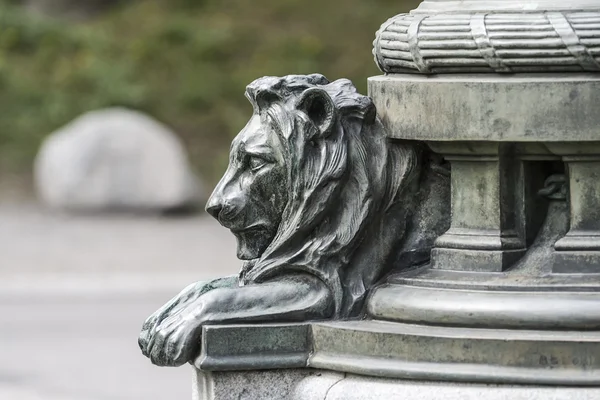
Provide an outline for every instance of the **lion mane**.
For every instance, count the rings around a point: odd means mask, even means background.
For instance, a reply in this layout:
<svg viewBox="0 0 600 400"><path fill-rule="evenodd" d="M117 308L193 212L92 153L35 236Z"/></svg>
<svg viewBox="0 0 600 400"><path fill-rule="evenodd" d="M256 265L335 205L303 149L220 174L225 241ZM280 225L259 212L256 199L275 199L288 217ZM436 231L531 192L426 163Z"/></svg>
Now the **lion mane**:
<svg viewBox="0 0 600 400"><path fill-rule="evenodd" d="M432 243L418 243L429 235L407 234L407 230L415 230L417 225L410 220L411 215L423 218L414 212L423 196L418 195L422 178L423 149L416 143L389 140L386 136L371 99L359 93L349 80L343 79L330 82L320 74L260 78L247 86L246 95L257 112L267 116L268 122L276 128L285 155L289 198L274 239L259 258L245 262L240 277L240 284L260 283L283 275L300 272L312 274L320 278L330 289L334 299L335 318L348 318L358 314L370 289L402 258L400 253L409 253L422 246L427 254ZM298 111L296 101L303 92L316 87L326 92L333 101L337 120L332 131L325 139L316 141L308 135L310 123L304 114ZM308 146L319 146L318 151L304 151Z"/></svg>

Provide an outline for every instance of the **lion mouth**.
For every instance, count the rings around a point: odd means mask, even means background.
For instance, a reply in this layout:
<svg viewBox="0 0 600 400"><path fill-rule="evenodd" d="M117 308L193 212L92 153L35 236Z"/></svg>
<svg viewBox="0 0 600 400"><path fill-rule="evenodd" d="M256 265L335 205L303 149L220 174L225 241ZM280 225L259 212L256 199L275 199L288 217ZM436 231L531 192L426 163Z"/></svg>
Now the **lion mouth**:
<svg viewBox="0 0 600 400"><path fill-rule="evenodd" d="M266 227L261 223L256 223L246 227L236 228L233 227L229 228L232 233L236 234L240 234L251 233L253 232L266 230Z"/></svg>

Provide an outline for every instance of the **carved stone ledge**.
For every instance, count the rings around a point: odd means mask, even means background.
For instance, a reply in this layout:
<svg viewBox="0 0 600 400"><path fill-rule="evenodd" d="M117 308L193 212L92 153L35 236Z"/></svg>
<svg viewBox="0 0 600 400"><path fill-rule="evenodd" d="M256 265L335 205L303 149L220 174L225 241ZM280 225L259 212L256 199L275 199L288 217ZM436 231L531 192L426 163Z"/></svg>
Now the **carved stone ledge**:
<svg viewBox="0 0 600 400"><path fill-rule="evenodd" d="M600 335L597 331L588 333L495 330L425 326L371 321L316 324L312 327L314 346L308 365L312 367L372 376L408 379L531 384L599 385L600 375L594 373L599 367Z"/></svg>
<svg viewBox="0 0 600 400"><path fill-rule="evenodd" d="M456 73L474 73L561 72L600 71L600 10L586 11L535 11L514 13L500 12L479 12L465 13L463 8L463 13L442 13L431 15L421 13L401 14L385 22L376 34L373 51L377 65L384 73L418 73L423 74Z"/></svg>
<svg viewBox="0 0 600 400"><path fill-rule="evenodd" d="M379 115L389 136L396 139L431 141L455 141L542 142L597 141L600 118L596 105L600 103L600 74L581 74L525 74L516 76L486 75L440 75L436 76L402 75L378 76L369 78L369 93L375 104Z"/></svg>
<svg viewBox="0 0 600 400"><path fill-rule="evenodd" d="M317 322L306 325L243 325L204 327L204 334L211 339L203 342L202 354L196 363L204 375L222 371L258 370L287 369L304 368L305 377L310 375L310 370L322 370L351 373L368 376L439 381L461 381L520 384L554 384L584 386L600 384L600 332L500 330L411 325L378 321L348 321L344 322ZM281 336L273 332L288 331L282 337L302 336L307 327L311 339L293 347L292 353L304 354L303 366L290 357L289 343L282 346ZM250 354L244 350L240 357L239 351L246 348L256 348L251 366L247 361ZM260 347L269 349L270 356L261 357L256 345L260 342ZM217 348L210 346L213 339L218 342ZM220 346L226 341L232 345L228 348ZM273 358L279 358L280 362L273 364Z"/></svg>
<svg viewBox="0 0 600 400"><path fill-rule="evenodd" d="M196 359L195 365L198 369L215 371L287 368L298 368L305 367L309 356L310 344L310 328L308 324L269 324L265 325L213 326L205 326L202 337L201 355Z"/></svg>

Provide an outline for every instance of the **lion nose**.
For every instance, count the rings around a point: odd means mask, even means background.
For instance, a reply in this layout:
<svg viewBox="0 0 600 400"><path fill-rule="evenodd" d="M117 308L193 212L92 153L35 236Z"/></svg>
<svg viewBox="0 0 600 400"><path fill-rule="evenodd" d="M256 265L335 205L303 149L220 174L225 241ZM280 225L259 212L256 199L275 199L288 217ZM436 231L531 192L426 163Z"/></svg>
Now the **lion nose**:
<svg viewBox="0 0 600 400"><path fill-rule="evenodd" d="M213 217L218 220L219 219L219 215L222 211L223 210L223 206L221 202L215 201L212 197L208 202L206 206L206 211Z"/></svg>

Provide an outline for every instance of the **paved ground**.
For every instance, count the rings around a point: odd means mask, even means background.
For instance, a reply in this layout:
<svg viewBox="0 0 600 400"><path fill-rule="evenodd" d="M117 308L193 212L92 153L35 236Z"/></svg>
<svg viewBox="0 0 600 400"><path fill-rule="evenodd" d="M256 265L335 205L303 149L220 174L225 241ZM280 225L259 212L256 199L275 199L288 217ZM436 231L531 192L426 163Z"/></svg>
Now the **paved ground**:
<svg viewBox="0 0 600 400"><path fill-rule="evenodd" d="M148 315L184 286L192 281L235 273L240 266L235 257L235 241L230 233L207 217L171 218L128 216L59 216L42 211L33 205L0 205L0 353L0 399L21 400L117 400L126 399L161 400L191 399L191 366L175 369L154 367L139 352L136 340L141 323Z"/></svg>

